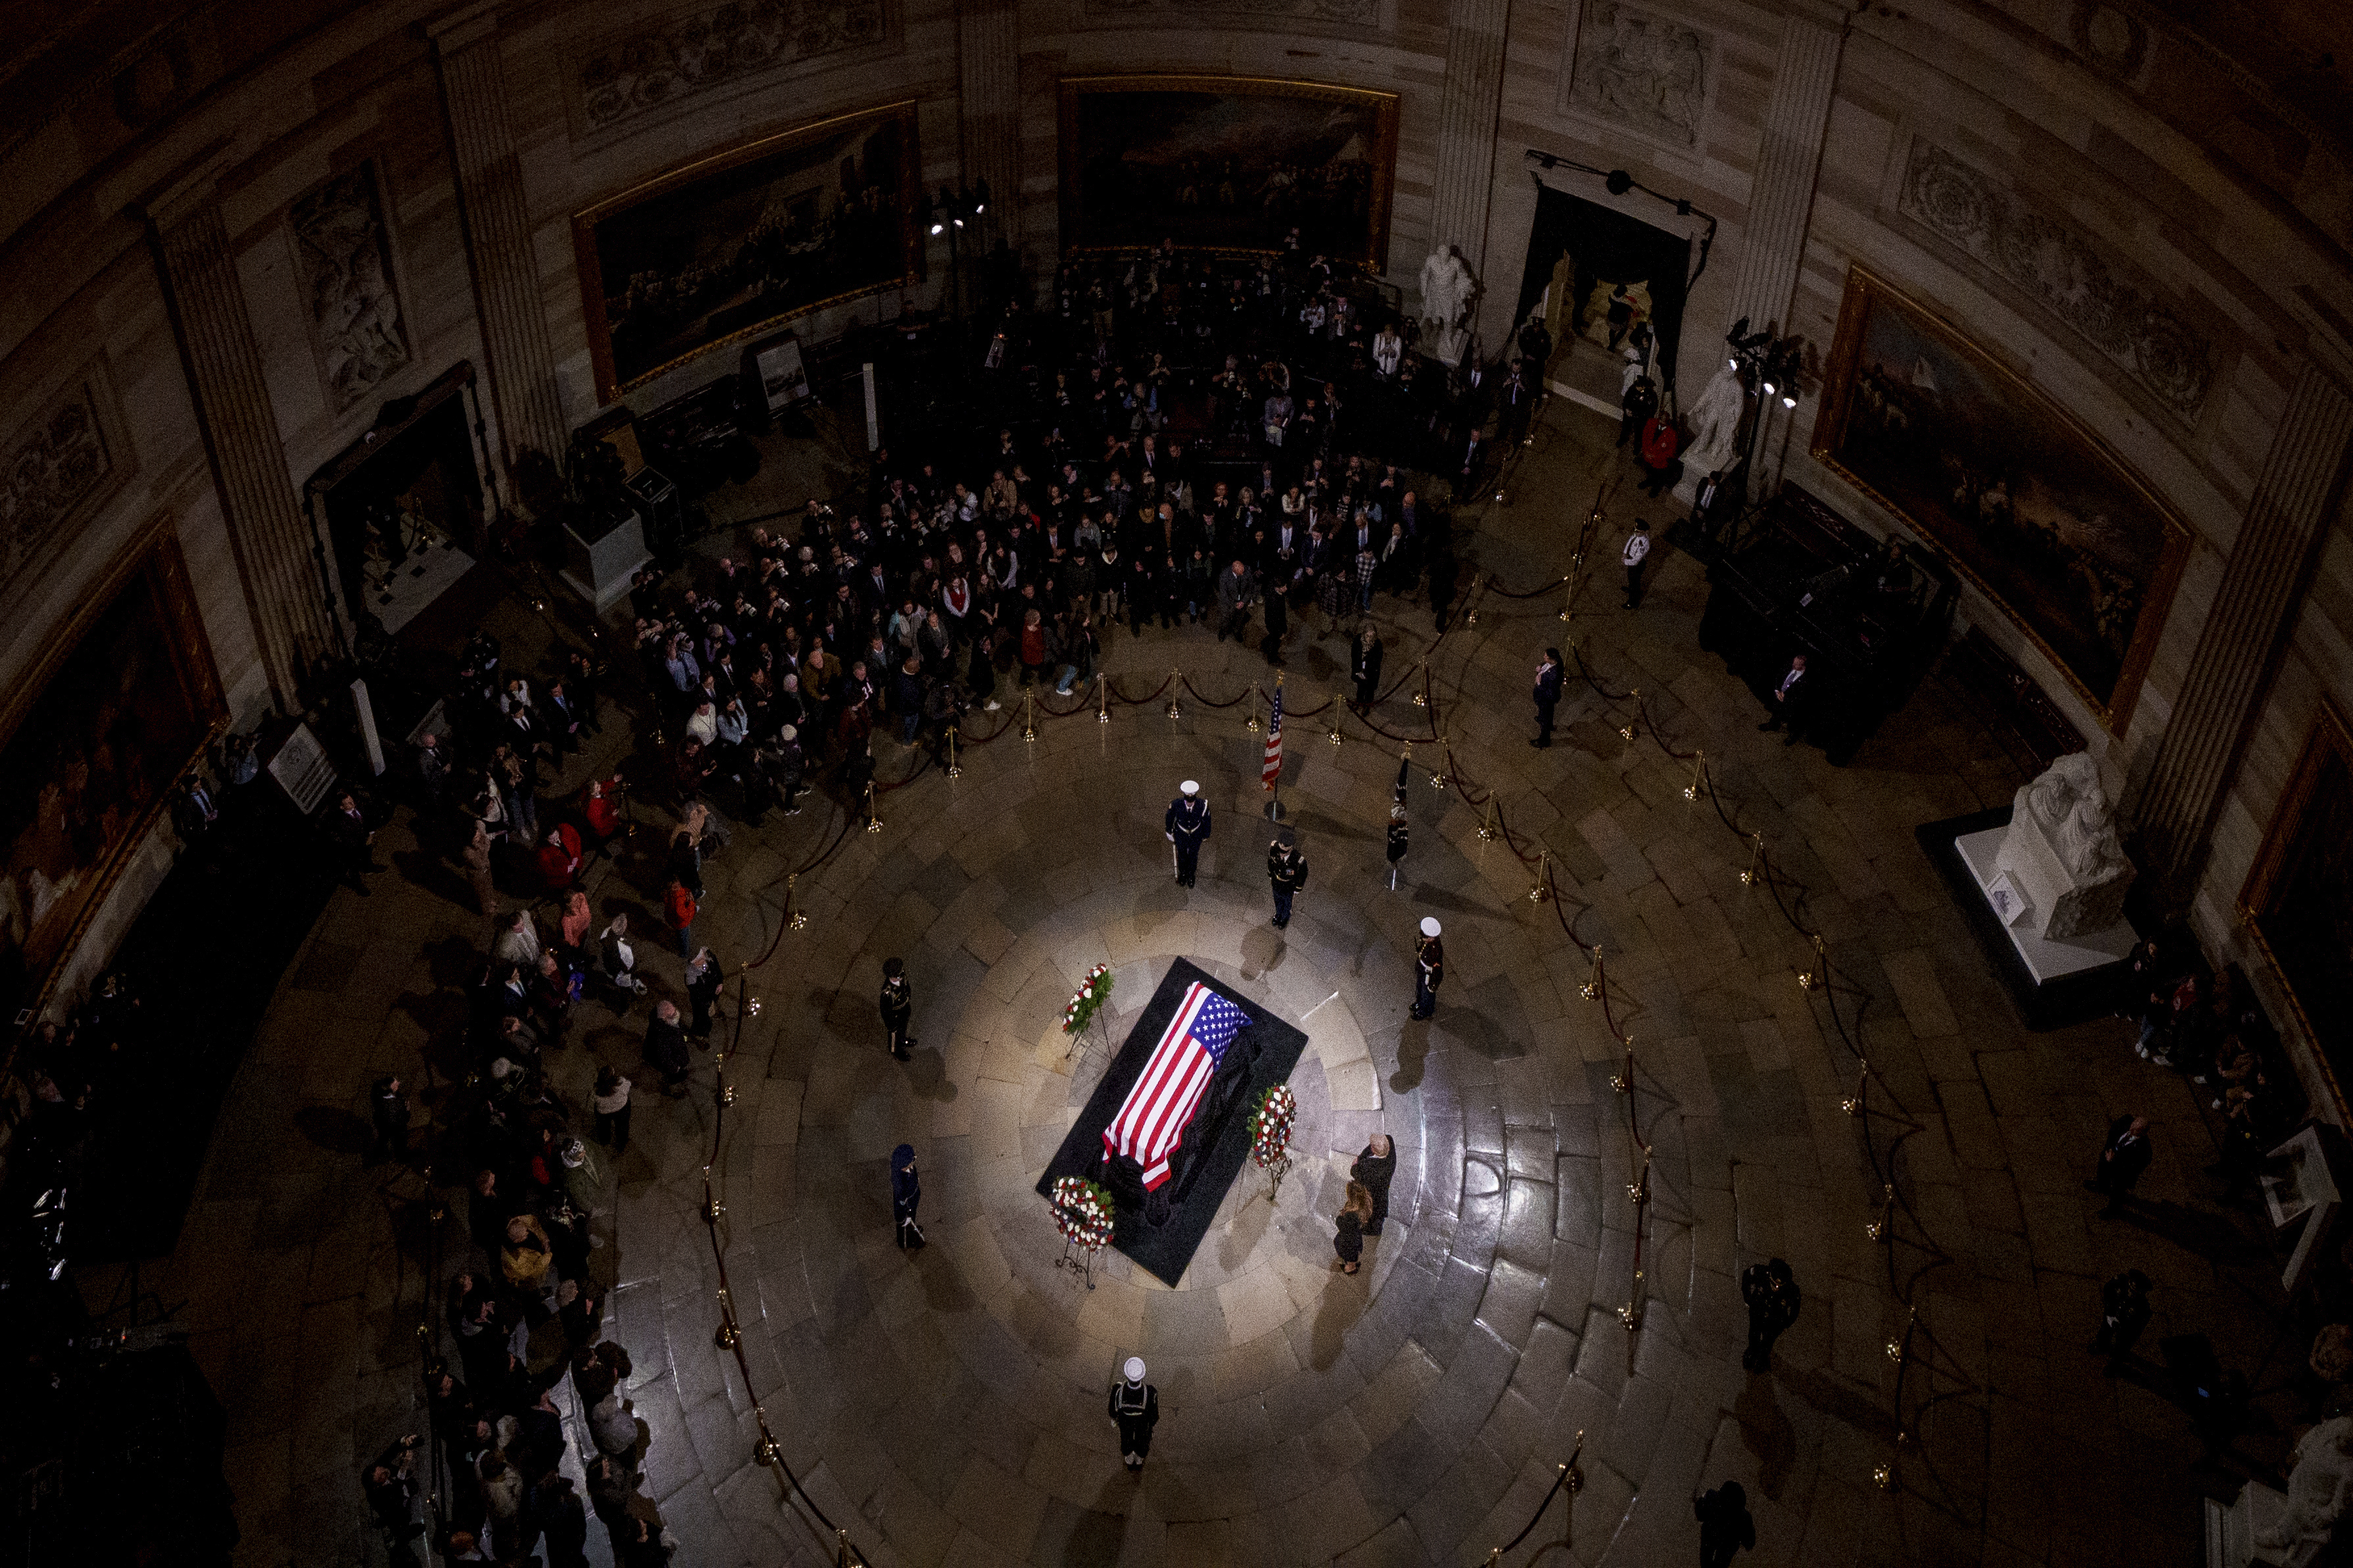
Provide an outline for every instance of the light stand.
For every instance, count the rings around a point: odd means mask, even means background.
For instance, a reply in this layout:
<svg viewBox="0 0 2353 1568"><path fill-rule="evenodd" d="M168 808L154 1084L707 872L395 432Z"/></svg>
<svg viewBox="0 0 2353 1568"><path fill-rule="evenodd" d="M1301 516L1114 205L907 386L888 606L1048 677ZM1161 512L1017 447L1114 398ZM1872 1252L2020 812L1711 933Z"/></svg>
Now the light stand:
<svg viewBox="0 0 2353 1568"><path fill-rule="evenodd" d="M1778 399L1784 409L1795 409L1798 391L1797 379L1802 371L1805 339L1797 335L1778 339L1770 330L1749 333L1747 318L1742 317L1726 334L1727 365L1736 373L1745 392L1757 400L1738 466L1745 500L1732 529L1725 533L1726 548L1736 542L1743 526L1762 510L1767 502L1757 474L1757 458L1773 403Z"/></svg>
<svg viewBox="0 0 2353 1568"><path fill-rule="evenodd" d="M950 309L952 316L960 321L964 315L960 238L968 223L976 226L989 202L989 188L985 177L968 189L960 184L953 190L944 184L929 205L929 235L935 238L945 233L951 247Z"/></svg>

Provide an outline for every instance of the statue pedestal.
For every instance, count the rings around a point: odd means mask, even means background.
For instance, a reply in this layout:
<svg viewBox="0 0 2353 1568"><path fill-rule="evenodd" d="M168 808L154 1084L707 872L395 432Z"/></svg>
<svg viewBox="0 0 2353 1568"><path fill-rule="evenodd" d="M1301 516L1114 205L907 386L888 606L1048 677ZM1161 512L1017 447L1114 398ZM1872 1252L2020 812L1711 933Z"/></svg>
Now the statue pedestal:
<svg viewBox="0 0 2353 1568"><path fill-rule="evenodd" d="M602 614L628 592L631 576L650 559L638 514L634 511L608 521L602 530L587 537L567 526L565 531L567 563L561 574L565 582Z"/></svg>
<svg viewBox="0 0 2353 1568"><path fill-rule="evenodd" d="M2251 1480L2242 1487L2238 1496L2226 1504L2210 1497L2205 1500L2206 1568L2249 1568L2249 1564L2274 1564L2276 1554L2269 1553L2260 1560L2254 1557L2253 1537L2257 1531L2271 1530L2287 1509L2284 1494L2263 1482Z"/></svg>
<svg viewBox="0 0 2353 1568"><path fill-rule="evenodd" d="M2062 1026L2113 1011L2116 982L2137 939L2132 927L2120 920L2104 928L2059 939L2042 935L2043 896L2031 891L2018 873L2006 871L1998 860L2010 832L2010 807L1919 826L1915 836L1941 872L1991 965L2003 981L2028 1027L2039 1030ZM2030 900L2027 910L1997 910L1991 895L1998 883Z"/></svg>
<svg viewBox="0 0 2353 1568"><path fill-rule="evenodd" d="M2037 936L2052 941L2066 941L2118 925L2134 875L2129 864L2102 879L2088 881L2073 872L2048 827L2030 809L2015 808L1994 860L1997 869L2010 874L2016 888L2027 896L2031 907L2024 920Z"/></svg>

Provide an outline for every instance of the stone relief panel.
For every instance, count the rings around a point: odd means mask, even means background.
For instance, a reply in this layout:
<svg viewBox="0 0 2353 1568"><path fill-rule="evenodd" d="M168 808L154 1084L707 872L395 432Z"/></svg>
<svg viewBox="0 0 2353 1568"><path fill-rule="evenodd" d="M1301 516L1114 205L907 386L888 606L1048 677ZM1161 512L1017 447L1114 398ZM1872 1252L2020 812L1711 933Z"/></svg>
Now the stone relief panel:
<svg viewBox="0 0 2353 1568"><path fill-rule="evenodd" d="M1933 143L1915 138L1897 196L1898 211L2023 290L2113 362L2168 411L2189 419L2202 406L2214 380L2215 343L2207 331L2168 304L2139 271L2071 222Z"/></svg>
<svg viewBox="0 0 2353 1568"><path fill-rule="evenodd" d="M1244 20L1387 29L1381 0L1086 0L1085 9L1091 16L1099 18L1179 16L1210 16Z"/></svg>
<svg viewBox="0 0 2353 1568"><path fill-rule="evenodd" d="M1560 102L1565 110L1633 132L1674 150L1698 151L1713 82L1715 38L1674 17L1613 0L1592 0L1584 6L1571 38L1572 60Z"/></svg>
<svg viewBox="0 0 2353 1568"><path fill-rule="evenodd" d="M733 0L646 22L632 31L608 37L576 60L573 74L580 98L581 122L591 135L646 115L668 111L678 102L759 74L851 49L881 44L890 37L892 21L887 0Z"/></svg>
<svg viewBox="0 0 2353 1568"><path fill-rule="evenodd" d="M127 465L117 458L121 445L107 384L94 365L72 382L0 448L0 585L5 585L62 542L69 527L118 486Z"/></svg>
<svg viewBox="0 0 2353 1568"><path fill-rule="evenodd" d="M410 358L372 161L330 178L290 205L289 217L312 348L334 412L339 416L368 396L385 379L409 363Z"/></svg>

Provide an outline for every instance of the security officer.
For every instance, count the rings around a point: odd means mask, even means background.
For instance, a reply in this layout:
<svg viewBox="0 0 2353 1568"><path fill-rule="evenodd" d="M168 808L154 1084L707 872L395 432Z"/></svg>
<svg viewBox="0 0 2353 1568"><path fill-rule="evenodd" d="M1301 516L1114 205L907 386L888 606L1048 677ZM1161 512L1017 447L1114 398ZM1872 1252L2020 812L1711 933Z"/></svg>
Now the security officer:
<svg viewBox="0 0 2353 1568"><path fill-rule="evenodd" d="M1751 1264L1742 1272L1741 1289L1748 1309L1749 1338L1742 1365L1751 1372L1769 1372L1772 1345L1775 1340L1795 1321L1800 1308L1800 1294L1788 1263L1777 1258L1761 1264Z"/></svg>
<svg viewBox="0 0 2353 1568"><path fill-rule="evenodd" d="M1433 917L1424 917L1419 923L1420 939L1416 952L1416 993L1409 1016L1425 1020L1434 1015L1436 992L1444 976L1440 923Z"/></svg>
<svg viewBox="0 0 2353 1568"><path fill-rule="evenodd" d="M1277 930L1286 928L1290 919L1293 896L1304 887L1308 875L1308 865L1293 841L1286 836L1279 835L1270 842L1266 867L1271 886L1275 914L1272 923Z"/></svg>
<svg viewBox="0 0 2353 1568"><path fill-rule="evenodd" d="M897 1060L911 1060L911 1047L917 1042L908 1032L912 1013L911 986L905 976L903 960L894 956L885 960L879 1005L881 1016L886 1029L887 1049Z"/></svg>
<svg viewBox="0 0 2353 1568"><path fill-rule="evenodd" d="M1180 786L1180 795L1170 804L1164 819L1165 835L1176 847L1175 881L1187 888L1196 887L1200 847L1211 832L1210 805L1201 795L1198 782L1186 779Z"/></svg>
<svg viewBox="0 0 2353 1568"><path fill-rule="evenodd" d="M1108 1414L1118 1426L1123 1461L1131 1474L1139 1473L1148 1455L1153 1431L1158 1418L1156 1387L1145 1383L1146 1365L1141 1358L1131 1356L1124 1362L1123 1379L1113 1385L1108 1403Z"/></svg>

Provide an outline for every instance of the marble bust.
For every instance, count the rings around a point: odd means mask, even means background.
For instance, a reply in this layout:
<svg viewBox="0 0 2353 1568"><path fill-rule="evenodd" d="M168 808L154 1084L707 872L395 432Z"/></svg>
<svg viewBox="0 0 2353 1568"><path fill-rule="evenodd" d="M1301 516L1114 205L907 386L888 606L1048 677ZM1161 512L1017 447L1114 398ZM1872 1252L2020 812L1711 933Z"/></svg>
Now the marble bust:
<svg viewBox="0 0 2353 1568"><path fill-rule="evenodd" d="M2057 759L2048 770L2015 792L2010 826L1996 859L1997 868L2009 872L2032 902L2036 934L2055 941L2103 930L2116 923L2136 872L2121 848L2113 819L2113 809L2089 752L2076 752Z"/></svg>
<svg viewBox="0 0 2353 1568"><path fill-rule="evenodd" d="M2353 1416L2339 1416L2313 1427L2298 1444L2288 1480L2285 1512L2253 1537L2253 1543L2272 1562L2295 1568L2316 1561L2316 1554L2329 1545L2336 1525L2353 1503Z"/></svg>

